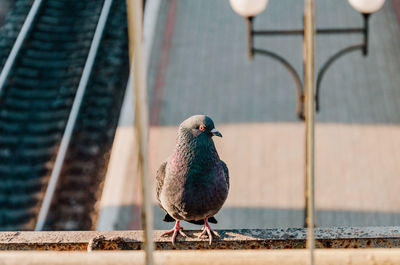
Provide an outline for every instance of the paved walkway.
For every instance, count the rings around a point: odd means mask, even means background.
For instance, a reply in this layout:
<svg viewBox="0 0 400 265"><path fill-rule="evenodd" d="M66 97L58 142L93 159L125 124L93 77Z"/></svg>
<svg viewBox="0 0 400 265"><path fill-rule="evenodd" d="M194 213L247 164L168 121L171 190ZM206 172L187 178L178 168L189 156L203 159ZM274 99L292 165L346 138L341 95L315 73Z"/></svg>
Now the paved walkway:
<svg viewBox="0 0 400 265"><path fill-rule="evenodd" d="M191 115L201 113L210 115L225 138L215 140L220 156L229 166L231 178L231 191L225 206L217 216L219 222L215 228L246 228L301 227L304 221L304 124L297 120L295 112L295 85L286 69L271 59L258 56L253 60L247 59L246 25L244 20L232 11L228 1L204 0L200 1L173 0L162 1L150 60L148 82L151 105L150 165L152 174L170 153L175 143L177 125ZM364 226L400 224L400 122L400 59L400 30L392 1L386 1L384 8L371 17L369 56L365 58L357 51L338 60L328 71L322 84L321 111L317 116L316 141L316 201L318 226ZM266 11L255 19L256 29L302 28L303 1L281 0L270 2ZM317 27L362 27L362 17L351 8L346 0L334 1L317 1ZM302 74L301 37L273 37L255 40L255 46L283 54ZM334 53L347 45L361 43L361 36L317 36L317 66L319 67ZM168 229L172 225L161 221L163 212L155 205L155 229ZM138 213L137 208L126 204L125 209L134 209L132 216ZM138 224L132 221L130 228L138 228Z"/></svg>
<svg viewBox="0 0 400 265"><path fill-rule="evenodd" d="M245 21L231 10L228 1L162 1L149 70L149 85L153 116L158 117L153 123L151 134L151 167L153 173L174 147L176 125L192 114L205 113L212 117L225 137L216 141L220 155L227 163L231 171L232 186L227 203L218 216L220 228L259 228L303 225L304 189L304 125L297 120L295 113L295 86L290 76L283 67L271 59L258 56L252 61L247 59ZM400 54L400 33L396 15L391 1L386 1L384 8L371 17L370 54L365 59L360 52L355 52L340 59L329 69L322 84L321 104L316 135L316 187L317 225L322 226L395 225L400 223L400 199L398 195L400 188L400 74L400 61L396 55ZM271 1L266 11L256 18L255 27L259 29L270 28L301 28L302 22L303 2L290 0ZM317 27L351 27L362 26L361 16L350 7L347 1L326 1L317 2ZM255 46L272 50L284 55L296 68L301 76L301 37L271 37L255 40ZM356 44L362 41L359 36L317 36L317 66L321 66L333 53L350 44ZM170 224L163 224L160 220L162 214L157 208L155 228L168 228Z"/></svg>

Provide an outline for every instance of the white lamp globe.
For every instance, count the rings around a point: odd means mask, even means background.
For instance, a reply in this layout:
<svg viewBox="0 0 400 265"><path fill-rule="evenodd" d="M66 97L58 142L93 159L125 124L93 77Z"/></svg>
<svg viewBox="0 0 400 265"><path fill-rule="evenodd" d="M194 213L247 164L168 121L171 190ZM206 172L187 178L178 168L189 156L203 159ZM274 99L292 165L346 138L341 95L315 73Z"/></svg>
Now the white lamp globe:
<svg viewBox="0 0 400 265"><path fill-rule="evenodd" d="M348 0L352 7L361 13L368 14L374 13L375 12L379 10L383 5L385 1L386 0Z"/></svg>
<svg viewBox="0 0 400 265"><path fill-rule="evenodd" d="M233 10L240 15L244 17L252 17L257 15L263 11L266 7L268 3L268 0L230 0L230 4Z"/></svg>

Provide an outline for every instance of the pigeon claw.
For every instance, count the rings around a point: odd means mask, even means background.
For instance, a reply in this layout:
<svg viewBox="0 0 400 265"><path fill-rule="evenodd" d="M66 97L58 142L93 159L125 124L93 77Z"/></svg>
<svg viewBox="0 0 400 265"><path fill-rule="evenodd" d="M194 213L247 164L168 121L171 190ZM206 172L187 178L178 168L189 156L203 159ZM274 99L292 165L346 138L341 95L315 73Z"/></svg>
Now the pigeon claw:
<svg viewBox="0 0 400 265"><path fill-rule="evenodd" d="M161 236L167 236L171 234L172 234L172 245L176 246L175 245L175 240L177 236L178 232L181 236L186 237L188 236L181 230L184 230L184 228L180 226L179 222L181 221L177 220L173 229L162 234Z"/></svg>
<svg viewBox="0 0 400 265"><path fill-rule="evenodd" d="M211 245L213 240L213 236L220 238L219 234L211 229L207 220L206 218L204 221L204 227L202 229L202 233L197 237L199 238L203 238L204 236L208 236L209 240L209 245Z"/></svg>

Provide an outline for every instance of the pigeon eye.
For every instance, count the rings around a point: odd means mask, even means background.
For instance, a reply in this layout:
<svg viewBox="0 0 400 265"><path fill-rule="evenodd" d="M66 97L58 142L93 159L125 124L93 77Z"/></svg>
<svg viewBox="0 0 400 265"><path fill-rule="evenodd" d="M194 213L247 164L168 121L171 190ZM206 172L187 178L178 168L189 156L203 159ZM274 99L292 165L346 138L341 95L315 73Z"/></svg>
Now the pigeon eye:
<svg viewBox="0 0 400 265"><path fill-rule="evenodd" d="M206 126L204 125L200 125L199 128L200 131L205 131L206 130Z"/></svg>

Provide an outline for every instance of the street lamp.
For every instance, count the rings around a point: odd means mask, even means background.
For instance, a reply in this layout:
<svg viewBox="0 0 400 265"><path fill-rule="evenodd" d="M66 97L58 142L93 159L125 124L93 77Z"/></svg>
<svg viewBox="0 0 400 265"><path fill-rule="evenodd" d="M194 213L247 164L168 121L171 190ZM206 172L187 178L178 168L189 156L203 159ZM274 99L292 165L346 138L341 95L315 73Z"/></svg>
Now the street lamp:
<svg viewBox="0 0 400 265"><path fill-rule="evenodd" d="M383 5L385 1L386 0L349 0L349 2L355 10L356 10L361 13L366 14L370 14L375 12L379 10Z"/></svg>
<svg viewBox="0 0 400 265"><path fill-rule="evenodd" d="M230 0L231 7L238 14L246 18L248 25L248 54L250 59L254 58L254 54L259 54L271 57L284 65L293 77L297 87L297 114L299 118L304 119L304 91L302 82L295 68L285 59L281 56L271 51L254 47L253 42L254 37L259 36L299 35L304 36L304 29L272 30L253 30L253 23L254 17L266 9L269 0ZM357 50L361 50L364 56L368 56L368 40L369 18L371 14L379 10L386 0L348 0L351 6L362 15L364 23L362 28L338 28L316 29L316 34L360 34L364 37L362 43L350 46L339 51L328 59L318 72L316 86L315 101L316 99L316 109L318 112L320 108L319 99L321 82L326 71L332 64L335 60L348 53Z"/></svg>
<svg viewBox="0 0 400 265"><path fill-rule="evenodd" d="M269 0L230 0L230 4L231 4L233 10L240 15L244 17L253 17L265 10Z"/></svg>

